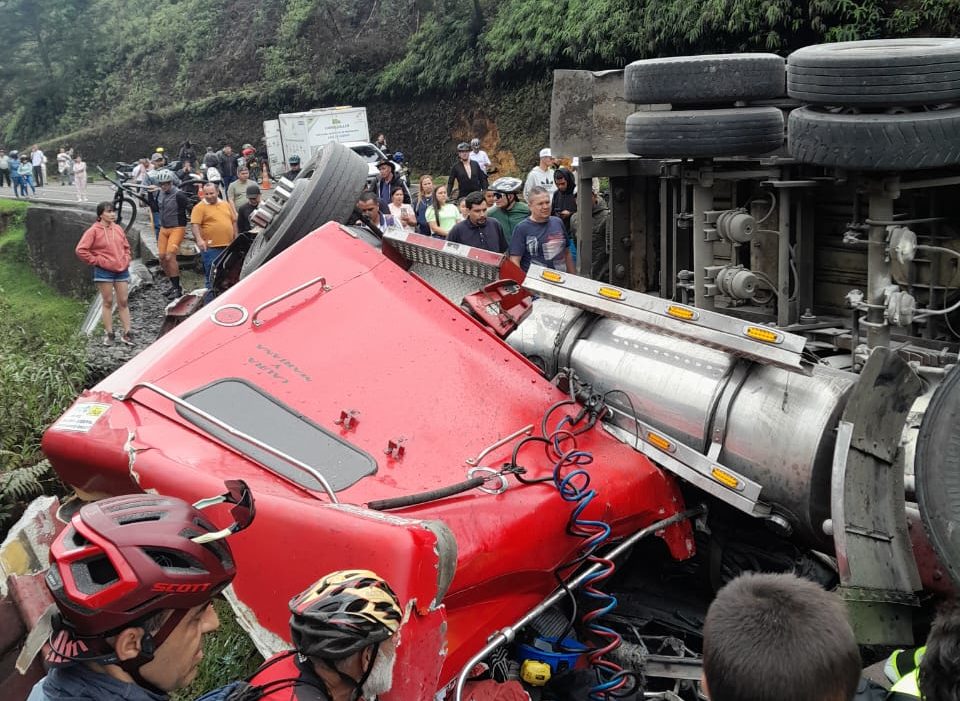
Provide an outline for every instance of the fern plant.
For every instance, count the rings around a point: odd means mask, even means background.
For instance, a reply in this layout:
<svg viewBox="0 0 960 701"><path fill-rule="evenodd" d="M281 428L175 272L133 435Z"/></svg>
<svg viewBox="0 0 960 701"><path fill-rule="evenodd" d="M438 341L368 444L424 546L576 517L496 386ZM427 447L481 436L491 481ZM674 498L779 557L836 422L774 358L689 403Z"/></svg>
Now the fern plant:
<svg viewBox="0 0 960 701"><path fill-rule="evenodd" d="M35 464L0 472L0 527L6 527L8 521L16 514L20 513L25 502L43 493L45 488L42 479L50 474L51 467L49 462L45 459ZM10 451L0 450L0 456L7 458L16 455Z"/></svg>

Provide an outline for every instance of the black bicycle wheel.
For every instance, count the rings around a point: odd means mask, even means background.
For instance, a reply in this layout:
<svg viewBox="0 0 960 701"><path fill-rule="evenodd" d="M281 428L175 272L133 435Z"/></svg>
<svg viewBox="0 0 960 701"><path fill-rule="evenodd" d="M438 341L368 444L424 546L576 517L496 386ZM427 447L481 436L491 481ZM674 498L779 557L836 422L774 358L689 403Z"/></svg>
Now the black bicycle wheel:
<svg viewBox="0 0 960 701"><path fill-rule="evenodd" d="M122 198L115 198L114 203L114 207L117 213L117 222L123 229L125 233L128 233L136 220L138 210L136 202L131 198L124 195Z"/></svg>

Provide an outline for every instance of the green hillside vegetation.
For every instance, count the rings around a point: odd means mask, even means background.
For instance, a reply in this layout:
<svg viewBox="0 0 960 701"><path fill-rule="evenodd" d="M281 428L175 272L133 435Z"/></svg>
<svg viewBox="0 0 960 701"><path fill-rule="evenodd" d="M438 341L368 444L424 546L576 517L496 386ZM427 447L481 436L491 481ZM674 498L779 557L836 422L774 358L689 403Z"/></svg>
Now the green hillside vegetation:
<svg viewBox="0 0 960 701"><path fill-rule="evenodd" d="M399 146L415 140L406 133L427 124L435 132L423 141L425 164L433 165L451 142L504 111L498 102L518 86L539 85L535 100L521 107L525 113L549 97L549 77L554 68L616 68L638 58L696 53L764 50L784 54L800 46L825 41L916 35L956 35L960 26L960 0L498 0L410 0L345 3L332 0L229 0L212 4L165 0L146 3L123 0L1 0L0 27L15 61L8 61L0 74L0 139L11 145L90 141L95 156L105 145L95 135L113 126L137 131L136 147L145 151L158 138L191 137L200 143L258 138L261 120L277 113L333 104L364 104L371 108L371 128L388 132ZM424 122L416 106L448 99L458 110L445 121ZM528 136L543 142L548 128L540 123ZM537 145L531 144L518 160L528 161Z"/></svg>

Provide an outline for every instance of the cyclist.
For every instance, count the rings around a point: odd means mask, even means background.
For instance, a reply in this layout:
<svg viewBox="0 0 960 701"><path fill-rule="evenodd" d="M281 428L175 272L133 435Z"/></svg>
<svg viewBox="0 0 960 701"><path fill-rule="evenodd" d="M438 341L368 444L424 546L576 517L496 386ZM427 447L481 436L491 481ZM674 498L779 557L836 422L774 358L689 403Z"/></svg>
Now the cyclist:
<svg viewBox="0 0 960 701"><path fill-rule="evenodd" d="M473 138L470 143L471 152L470 157L471 160L477 163L481 170L485 173L490 173L491 160L486 152L481 149L481 143L479 138Z"/></svg>
<svg viewBox="0 0 960 701"><path fill-rule="evenodd" d="M370 699L391 689L396 650L394 636L401 624L403 612L396 595L382 578L369 570L347 570L330 573L291 600L291 636L296 649L280 653L269 660L247 681L212 692L200 700L229 699L287 701L355 701L360 698Z"/></svg>
<svg viewBox="0 0 960 701"><path fill-rule="evenodd" d="M494 193L496 205L488 211L487 215L500 223L508 244L511 240L514 228L531 214L526 203L519 200L519 196L523 188L523 182L517 178L509 177L501 177L494 181L488 189Z"/></svg>
<svg viewBox="0 0 960 701"><path fill-rule="evenodd" d="M162 169L155 176L160 188L157 198L157 204L160 221L158 241L158 250L161 267L171 286L163 294L169 299L179 298L183 293L180 281L180 274L177 258L181 242L185 236L190 202L187 193L179 189L174 183L176 176L169 169Z"/></svg>
<svg viewBox="0 0 960 701"><path fill-rule="evenodd" d="M301 169L301 160L299 155L294 154L288 158L289 170L281 176L291 181L299 176Z"/></svg>
<svg viewBox="0 0 960 701"><path fill-rule="evenodd" d="M60 613L54 615L48 660L53 666L48 675L35 686L27 701L163 701L169 692L188 686L196 675L202 652L202 637L220 625L210 601L235 578L236 567L229 547L222 539L250 525L254 515L254 501L244 482L230 481L227 493L192 505L176 498L151 494L136 494L106 499L83 506L50 547L51 562L45 580ZM234 504L231 513L236 522L221 530L211 524L199 509L222 502Z"/></svg>
<svg viewBox="0 0 960 701"><path fill-rule="evenodd" d="M160 159L152 162L157 164L154 168L146 171L142 179L142 184L147 188L143 192L142 199L147 205L151 212L151 219L154 228L155 236L159 242L161 223L158 195L160 191L160 173L169 173L173 176L171 181L173 185L179 188L181 184L180 179L171 171L163 165L162 154L155 153L154 157L160 155Z"/></svg>
<svg viewBox="0 0 960 701"><path fill-rule="evenodd" d="M488 183L487 175L477 163L470 158L471 148L467 142L461 142L457 147L458 159L454 165L447 182L447 191L452 196L456 185L458 189L458 198L462 198L471 192L486 190Z"/></svg>

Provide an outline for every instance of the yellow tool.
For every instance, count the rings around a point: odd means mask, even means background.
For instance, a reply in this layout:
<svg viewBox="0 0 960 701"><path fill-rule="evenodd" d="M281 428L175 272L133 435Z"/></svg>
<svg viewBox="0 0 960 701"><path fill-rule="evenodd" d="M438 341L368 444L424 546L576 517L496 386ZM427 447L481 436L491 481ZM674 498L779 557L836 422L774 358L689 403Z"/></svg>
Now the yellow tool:
<svg viewBox="0 0 960 701"><path fill-rule="evenodd" d="M551 676L551 669L549 664L537 660L527 659L522 663L521 670L521 677L523 681L532 686L538 687L543 686L548 682Z"/></svg>

